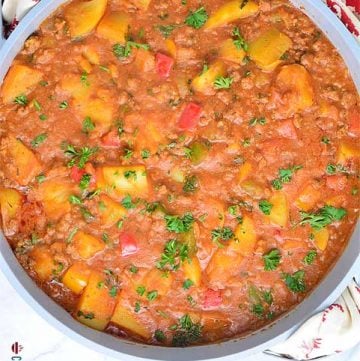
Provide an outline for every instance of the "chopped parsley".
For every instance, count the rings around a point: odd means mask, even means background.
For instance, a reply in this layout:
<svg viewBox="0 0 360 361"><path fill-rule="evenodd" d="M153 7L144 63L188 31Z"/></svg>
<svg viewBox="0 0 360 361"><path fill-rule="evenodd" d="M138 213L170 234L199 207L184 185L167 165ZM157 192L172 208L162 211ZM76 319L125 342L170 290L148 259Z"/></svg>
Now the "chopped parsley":
<svg viewBox="0 0 360 361"><path fill-rule="evenodd" d="M164 332L158 329L156 331L155 329L154 338L159 342L164 342L166 340L166 336L165 336Z"/></svg>
<svg viewBox="0 0 360 361"><path fill-rule="evenodd" d="M219 228L216 228L211 231L211 235L212 241L218 245L219 247L223 247L224 246L222 242L220 241L227 241L233 238L234 237L234 233L231 228L227 227L222 227L224 228L217 227Z"/></svg>
<svg viewBox="0 0 360 361"><path fill-rule="evenodd" d="M317 251L315 250L310 250L304 258L303 261L305 264L310 265L312 264L317 256Z"/></svg>
<svg viewBox="0 0 360 361"><path fill-rule="evenodd" d="M187 290L195 283L190 279L186 279L183 283L183 289Z"/></svg>
<svg viewBox="0 0 360 361"><path fill-rule="evenodd" d="M187 176L185 179L183 187L183 191L187 193L191 193L195 192L198 188L198 180L196 176L194 175L190 176Z"/></svg>
<svg viewBox="0 0 360 361"><path fill-rule="evenodd" d="M90 85L90 83L88 79L88 73L84 72L83 72L80 77L80 80L83 85L87 87L91 86Z"/></svg>
<svg viewBox="0 0 360 361"><path fill-rule="evenodd" d="M273 206L268 200L260 200L259 203L259 209L266 215L270 215L271 211L271 210Z"/></svg>
<svg viewBox="0 0 360 361"><path fill-rule="evenodd" d="M260 303L256 303L258 304L253 304L252 307L252 311L257 317L261 318L263 317L264 309L263 305Z"/></svg>
<svg viewBox="0 0 360 361"><path fill-rule="evenodd" d="M235 27L232 32L232 36L234 37L233 42L237 49L242 49L247 52L249 47L248 44L242 36L238 27Z"/></svg>
<svg viewBox="0 0 360 361"><path fill-rule="evenodd" d="M330 175L337 174L335 173L340 173L349 174L349 170L342 165L340 164L335 164L329 163L326 168L326 173L328 173Z"/></svg>
<svg viewBox="0 0 360 361"><path fill-rule="evenodd" d="M47 139L47 134L45 133L43 133L38 135L31 141L31 145L34 149L35 148L39 146Z"/></svg>
<svg viewBox="0 0 360 361"><path fill-rule="evenodd" d="M132 170L128 170L124 172L124 176L125 178L131 180L129 179L133 179L135 182L137 178L137 174L136 171Z"/></svg>
<svg viewBox="0 0 360 361"><path fill-rule="evenodd" d="M141 307L140 302L136 301L135 303L134 312L137 313L140 311Z"/></svg>
<svg viewBox="0 0 360 361"><path fill-rule="evenodd" d="M20 95L16 97L15 96L14 103L15 103L22 106L26 106L28 103L29 102L27 96L23 94L21 95Z"/></svg>
<svg viewBox="0 0 360 361"><path fill-rule="evenodd" d="M42 108L40 103L35 99L34 98L33 103L32 101L34 107L36 111L40 111Z"/></svg>
<svg viewBox="0 0 360 361"><path fill-rule="evenodd" d="M160 269L167 269L175 271L179 268L182 262L189 258L188 253L188 245L184 244L180 242L175 239L171 239L165 244L163 253L161 255L161 259L157 262L156 266Z"/></svg>
<svg viewBox="0 0 360 361"><path fill-rule="evenodd" d="M157 28L163 36L165 38L169 38L171 35L173 31L177 26L177 25L170 24L168 25L158 25Z"/></svg>
<svg viewBox="0 0 360 361"><path fill-rule="evenodd" d="M137 43L133 41L127 41L125 45L125 46L119 44L115 44L112 49L113 50L113 54L118 58L126 58L130 56L133 48L140 49L149 50L150 46L147 44Z"/></svg>
<svg viewBox="0 0 360 361"><path fill-rule="evenodd" d="M69 201L71 204L78 205L82 204L82 201L78 196L74 195L70 195L69 197Z"/></svg>
<svg viewBox="0 0 360 361"><path fill-rule="evenodd" d="M90 184L91 179L91 175L86 173L87 174L83 174L79 183L79 186L81 190L84 190L88 188Z"/></svg>
<svg viewBox="0 0 360 361"><path fill-rule="evenodd" d="M98 151L97 147L92 148L88 147L84 147L80 148L74 146L70 144L69 144L64 148L64 153L67 157L71 158L67 165L69 166L67 167L73 167L76 163L79 168L83 168L90 158L93 155Z"/></svg>
<svg viewBox="0 0 360 361"><path fill-rule="evenodd" d="M314 229L318 230L336 221L340 221L346 216L347 212L344 208L338 208L328 205L326 205L314 213L309 213L302 211L300 212L301 218L300 225L308 224Z"/></svg>
<svg viewBox="0 0 360 361"><path fill-rule="evenodd" d="M296 293L303 292L306 290L305 280L304 282L305 272L302 270L300 270L293 273L294 274L285 273L283 276L285 283L290 290Z"/></svg>
<svg viewBox="0 0 360 361"><path fill-rule="evenodd" d="M204 7L201 7L194 11L190 11L188 15L185 20L185 24L195 29L199 29L200 28L205 24L208 19L208 15Z"/></svg>
<svg viewBox="0 0 360 361"><path fill-rule="evenodd" d="M133 150L128 148L126 148L124 149L124 153L123 157L126 159L131 159L131 158L133 155Z"/></svg>
<svg viewBox="0 0 360 361"><path fill-rule="evenodd" d="M280 262L281 258L281 255L279 250L275 248L275 249L270 250L268 253L263 255L264 267L264 268L266 271L270 271L275 270L278 266Z"/></svg>
<svg viewBox="0 0 360 361"><path fill-rule="evenodd" d="M190 212L186 212L182 217L174 215L165 215L164 219L165 219L167 231L178 233L183 233L188 232L191 228L194 222L194 218Z"/></svg>
<svg viewBox="0 0 360 361"><path fill-rule="evenodd" d="M122 199L121 204L127 209L131 209L136 207L136 204L132 202L131 196L129 195L126 196Z"/></svg>
<svg viewBox="0 0 360 361"><path fill-rule="evenodd" d="M69 105L67 101L64 101L59 104L59 108L63 110L68 108Z"/></svg>
<svg viewBox="0 0 360 361"><path fill-rule="evenodd" d="M39 117L40 120L43 121L47 120L48 119L47 115L43 114L40 114Z"/></svg>
<svg viewBox="0 0 360 361"><path fill-rule="evenodd" d="M278 190L282 189L284 183L289 183L292 179L292 178L296 171L297 171L303 168L299 165L295 165L295 166L286 169L280 168L278 172L279 177L275 179L272 181L272 185L274 189Z"/></svg>
<svg viewBox="0 0 360 361"><path fill-rule="evenodd" d="M46 180L46 176L42 173L40 174L39 175L35 177L36 181L40 184L44 182Z"/></svg>
<svg viewBox="0 0 360 361"><path fill-rule="evenodd" d="M86 319L89 319L90 320L95 318L95 316L93 312L85 313L82 311L80 309L77 313L78 318L79 317L82 317Z"/></svg>
<svg viewBox="0 0 360 361"><path fill-rule="evenodd" d="M136 290L137 294L140 294L138 295L143 296L145 293L146 292L146 288L143 286L141 285L137 287Z"/></svg>
<svg viewBox="0 0 360 361"><path fill-rule="evenodd" d="M142 159L147 159L149 158L151 154L149 150L148 149L144 149L141 151L141 155Z"/></svg>
<svg viewBox="0 0 360 361"><path fill-rule="evenodd" d="M137 267L133 265L131 265L129 269L130 272L134 274L136 274L138 271L138 267Z"/></svg>
<svg viewBox="0 0 360 361"><path fill-rule="evenodd" d="M158 291L156 290L151 291L147 292L147 295L146 296L149 301L152 301L156 299L158 295Z"/></svg>
<svg viewBox="0 0 360 361"><path fill-rule="evenodd" d="M321 141L322 143L328 145L326 144L330 144L330 139L328 137L324 136L321 138Z"/></svg>
<svg viewBox="0 0 360 361"><path fill-rule="evenodd" d="M82 131L83 133L88 134L95 129L95 125L94 123L89 116L88 116L84 118L82 125Z"/></svg>
<svg viewBox="0 0 360 361"><path fill-rule="evenodd" d="M219 76L221 77L217 77L214 82L214 88L217 89L228 89L230 88L232 84L234 79L231 77L225 77Z"/></svg>
<svg viewBox="0 0 360 361"><path fill-rule="evenodd" d="M251 118L249 122L249 126L253 127L254 126L258 124L261 125L265 125L266 123L266 118L264 117L255 117Z"/></svg>
<svg viewBox="0 0 360 361"><path fill-rule="evenodd" d="M201 336L202 328L201 323L194 323L189 315L186 314L180 318L175 331L172 341L172 345L176 347L182 347L187 346L199 340Z"/></svg>

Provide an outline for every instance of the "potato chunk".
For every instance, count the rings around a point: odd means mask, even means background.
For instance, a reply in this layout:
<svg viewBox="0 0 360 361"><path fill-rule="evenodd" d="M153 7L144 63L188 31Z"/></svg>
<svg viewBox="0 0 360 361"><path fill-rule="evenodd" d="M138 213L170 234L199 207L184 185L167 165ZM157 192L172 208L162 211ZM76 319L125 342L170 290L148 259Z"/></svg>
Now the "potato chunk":
<svg viewBox="0 0 360 361"><path fill-rule="evenodd" d="M39 186L38 192L40 200L43 204L45 212L48 217L53 220L57 220L67 213L71 211L71 206L69 200L69 196L73 193L74 187L73 185L69 183L64 179L51 179L48 181L46 181Z"/></svg>
<svg viewBox="0 0 360 361"><path fill-rule="evenodd" d="M32 263L32 267L41 281L46 281L50 279L56 269L56 263L53 256L47 246L37 246L30 252L29 257Z"/></svg>
<svg viewBox="0 0 360 361"><path fill-rule="evenodd" d="M113 226L117 222L126 215L127 211L123 206L106 195L102 194L100 197L99 209L100 217L100 223L106 228Z"/></svg>
<svg viewBox="0 0 360 361"><path fill-rule="evenodd" d="M244 256L247 256L251 254L255 248L256 243L257 239L254 223L252 219L248 216L244 216L242 223L237 226L235 233L236 240L232 240L229 246L230 248Z"/></svg>
<svg viewBox="0 0 360 361"><path fill-rule="evenodd" d="M357 144L350 142L346 142L342 141L338 149L337 154L337 162L341 164L343 164L350 159L360 157L360 149L359 144Z"/></svg>
<svg viewBox="0 0 360 361"><path fill-rule="evenodd" d="M259 6L255 2L251 0L247 2L243 7L242 5L242 0L236 0L227 2L223 5L210 16L204 27L206 29L211 29L227 24L236 20L248 17L253 15L257 13Z"/></svg>
<svg viewBox="0 0 360 361"><path fill-rule="evenodd" d="M239 170L238 179L239 183L241 183L246 179L247 179L251 172L253 168L251 163L247 162L246 162L241 165Z"/></svg>
<svg viewBox="0 0 360 361"><path fill-rule="evenodd" d="M69 27L70 33L73 38L82 37L86 35L92 31L96 26L104 14L106 9L107 4L107 0L92 0L88 1L80 1L72 2L65 8L64 12L64 16L67 22Z"/></svg>
<svg viewBox="0 0 360 361"><path fill-rule="evenodd" d="M123 12L114 11L105 15L101 20L97 27L96 31L99 36L108 40L112 43L116 43L125 44L130 20L129 15Z"/></svg>
<svg viewBox="0 0 360 361"><path fill-rule="evenodd" d="M314 99L314 93L311 76L303 66L298 64L293 64L291 65L286 65L282 67L276 79L275 86L272 94L274 102L277 106L281 117L287 117L291 116L295 113L300 112L312 106Z"/></svg>
<svg viewBox="0 0 360 361"><path fill-rule="evenodd" d="M196 91L208 95L213 94L214 90L214 83L217 78L225 75L226 69L224 63L220 61L216 61L210 65L207 70L204 71L193 79L192 83L192 88Z"/></svg>
<svg viewBox="0 0 360 361"><path fill-rule="evenodd" d="M146 340L150 338L151 336L150 330L138 320L136 315L134 313L124 306L120 294L120 298L118 303L111 318L111 321L126 331L130 331L133 334L141 337Z"/></svg>
<svg viewBox="0 0 360 361"><path fill-rule="evenodd" d="M271 28L261 35L256 39L249 44L249 49L248 53L252 60L261 68L265 70L272 70L281 62L280 58L292 45L291 39L284 34L279 31L275 28Z"/></svg>
<svg viewBox="0 0 360 361"><path fill-rule="evenodd" d="M99 330L104 330L111 318L116 302L117 298L110 295L108 287L104 286L99 288L99 284L104 284L105 280L105 276L101 273L94 270L90 275L87 286L86 286L77 306L76 317L82 323L92 328Z"/></svg>
<svg viewBox="0 0 360 361"><path fill-rule="evenodd" d="M316 189L313 185L309 184L302 190L298 197L295 201L296 206L304 211L308 211L313 208L316 204L321 198L321 194L320 190Z"/></svg>
<svg viewBox="0 0 360 361"><path fill-rule="evenodd" d="M1 143L0 154L0 158L4 159L8 165L4 170L6 176L21 185L26 185L34 179L34 177L40 173L42 168L38 160L32 151L25 146L20 140L11 136L2 139Z"/></svg>
<svg viewBox="0 0 360 361"><path fill-rule="evenodd" d="M142 282L145 287L147 291L151 291L156 290L160 296L162 295L166 295L169 291L171 287L173 279L173 277L171 273L165 273L159 270L154 268L149 271L145 276L142 281Z"/></svg>
<svg viewBox="0 0 360 361"><path fill-rule="evenodd" d="M77 262L71 265L62 278L62 281L64 285L76 294L80 294L86 286L91 272L89 268L85 263Z"/></svg>
<svg viewBox="0 0 360 361"><path fill-rule="evenodd" d="M235 45L233 39L226 39L221 46L219 53L219 56L223 59L239 64L241 64L243 60L246 55L245 51L242 49L238 49Z"/></svg>
<svg viewBox="0 0 360 361"><path fill-rule="evenodd" d="M289 207L288 202L286 196L284 192L278 191L273 194L272 197L270 197L269 201L272 205L271 212L270 210L270 215L266 216L273 223L278 225L282 227L284 227L287 225L289 216Z"/></svg>
<svg viewBox="0 0 360 361"><path fill-rule="evenodd" d="M128 194L138 196L147 194L148 190L148 184L145 166L141 165L136 166L105 166L98 169L97 173L100 177L97 177L97 186L100 188L105 188L110 191L114 191L116 195L123 196Z"/></svg>
<svg viewBox="0 0 360 361"><path fill-rule="evenodd" d="M185 279L189 279L193 282L195 286L199 286L201 281L201 273L202 273L200 265L198 258L195 256L190 259L190 261L186 260L183 264L183 268Z"/></svg>
<svg viewBox="0 0 360 361"><path fill-rule="evenodd" d="M43 76L42 72L28 66L19 64L14 64L10 69L7 74L3 82L1 90L0 95L3 99L4 103L9 103L13 102L16 97L24 94L28 94L37 83L39 83Z"/></svg>
<svg viewBox="0 0 360 361"><path fill-rule="evenodd" d="M14 189L0 188L0 207L2 222L2 228L6 236L13 235L17 230L18 220L23 197L22 197L21 193Z"/></svg>
<svg viewBox="0 0 360 361"><path fill-rule="evenodd" d="M326 249L328 243L329 237L329 231L326 227L319 230L312 230L313 236L314 234L314 242L317 248L323 251Z"/></svg>
<svg viewBox="0 0 360 361"><path fill-rule="evenodd" d="M72 241L72 245L82 259L88 259L92 257L97 253L101 251L105 248L105 243L100 240L89 234L85 233L82 231L78 231L75 235Z"/></svg>

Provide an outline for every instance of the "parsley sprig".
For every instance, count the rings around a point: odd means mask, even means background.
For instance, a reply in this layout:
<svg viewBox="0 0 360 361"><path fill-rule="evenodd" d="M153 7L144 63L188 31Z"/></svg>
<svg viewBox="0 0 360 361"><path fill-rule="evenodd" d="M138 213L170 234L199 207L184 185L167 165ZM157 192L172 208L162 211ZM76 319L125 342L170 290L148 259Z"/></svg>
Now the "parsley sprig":
<svg viewBox="0 0 360 361"><path fill-rule="evenodd" d="M234 237L234 233L231 228L227 227L222 227L224 228L219 227L212 230L211 235L212 241L217 244L220 248L224 247L222 241L227 241L233 238Z"/></svg>
<svg viewBox="0 0 360 361"><path fill-rule="evenodd" d="M133 42L135 41L128 40L124 46L118 43L113 46L112 51L113 49L113 54L118 58L126 58L130 56L133 48L140 49L149 50L150 48L151 47L147 44L139 43Z"/></svg>
<svg viewBox="0 0 360 361"><path fill-rule="evenodd" d="M173 336L172 345L176 347L182 347L187 346L194 343L200 339L202 331L202 327L200 323L194 323L189 315L186 314L180 318L178 323L176 326L176 331Z"/></svg>
<svg viewBox="0 0 360 361"><path fill-rule="evenodd" d="M194 222L194 218L192 214L190 212L186 212L182 217L175 215L165 215L164 220L165 218L166 226L167 230L171 232L178 233L183 233L188 232L191 228Z"/></svg>
<svg viewBox="0 0 360 361"><path fill-rule="evenodd" d="M189 259L188 252L188 246L174 239L168 241L165 245L163 253L161 255L161 259L157 262L156 266L160 269L164 270L166 269L174 271L178 269L183 261Z"/></svg>
<svg viewBox="0 0 360 361"><path fill-rule="evenodd" d="M72 167L76 164L79 168L83 168L90 158L93 155L98 151L98 147L93 147L93 148L85 146L86 147L76 147L73 145L69 144L65 146L64 151L65 156L71 158L67 165L69 166L67 167Z"/></svg>
<svg viewBox="0 0 360 361"><path fill-rule="evenodd" d="M204 7L201 7L194 11L190 11L188 15L185 20L185 24L196 29L200 28L205 24L208 19L208 15Z"/></svg>
<svg viewBox="0 0 360 361"><path fill-rule="evenodd" d="M272 185L274 189L279 190L283 188L283 184L285 183L289 183L297 170L303 169L301 165L296 165L294 166L286 169L280 168L278 172L279 177L275 179L272 181Z"/></svg>
<svg viewBox="0 0 360 361"><path fill-rule="evenodd" d="M268 253L263 255L264 267L264 268L266 271L270 271L275 270L278 266L280 262L281 258L281 255L279 250L275 248L275 249L270 250Z"/></svg>
<svg viewBox="0 0 360 361"><path fill-rule="evenodd" d="M225 77L219 76L221 77L217 77L214 82L214 88L219 90L220 89L228 89L230 88L232 84L234 79L231 77Z"/></svg>
<svg viewBox="0 0 360 361"><path fill-rule="evenodd" d="M242 36L238 27L235 27L232 32L233 39L233 43L236 47L238 50L242 49L247 52L249 47L248 44Z"/></svg>
<svg viewBox="0 0 360 361"><path fill-rule="evenodd" d="M336 221L340 221L346 216L347 212L344 208L338 208L326 205L314 213L309 213L302 211L300 212L301 218L300 225L309 224L313 229L318 230Z"/></svg>
<svg viewBox="0 0 360 361"><path fill-rule="evenodd" d="M306 273L302 270L298 270L292 274L286 273L283 276L285 283L290 290L296 293L304 292L306 290L306 286L304 278Z"/></svg>

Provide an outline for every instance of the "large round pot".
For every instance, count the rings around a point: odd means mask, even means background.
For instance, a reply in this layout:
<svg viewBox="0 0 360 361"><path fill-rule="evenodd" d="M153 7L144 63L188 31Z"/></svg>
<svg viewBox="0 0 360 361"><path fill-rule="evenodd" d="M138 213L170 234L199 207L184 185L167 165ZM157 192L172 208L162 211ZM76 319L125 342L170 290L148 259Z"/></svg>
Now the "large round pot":
<svg viewBox="0 0 360 361"><path fill-rule="evenodd" d="M178 361L189 360L187 361L220 358L228 360L238 360L248 354L261 351L284 339L302 322L318 308L330 303L341 293L353 275L360 271L360 226L359 221L352 236L342 254L336 263L320 283L302 303L278 319L271 325L245 337L226 341L216 344L190 347L180 349L168 348L157 346L144 345L111 336L84 326L75 320L62 308L51 299L39 288L35 284L21 267L4 237L0 231L0 266L11 284L15 287L19 294L45 319L65 334L83 344L103 353L126 360L135 360L139 357L149 359ZM360 89L360 47L355 40L335 15L319 0L291 0L295 5L300 8L324 31L343 57L350 71L358 90ZM42 0L22 21L6 42L0 37L0 83L4 77L15 56L19 52L28 36L37 29L41 22L66 0Z"/></svg>

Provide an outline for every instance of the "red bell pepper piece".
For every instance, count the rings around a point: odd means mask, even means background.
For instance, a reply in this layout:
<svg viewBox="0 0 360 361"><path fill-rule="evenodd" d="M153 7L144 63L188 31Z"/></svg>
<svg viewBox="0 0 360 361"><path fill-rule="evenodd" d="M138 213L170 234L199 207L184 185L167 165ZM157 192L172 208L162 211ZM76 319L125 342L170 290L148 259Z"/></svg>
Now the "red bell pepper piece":
<svg viewBox="0 0 360 361"><path fill-rule="evenodd" d="M135 238L132 234L125 232L124 232L120 234L119 239L121 247L121 250L122 256L125 256L133 254L137 252L138 250L137 242Z"/></svg>
<svg viewBox="0 0 360 361"><path fill-rule="evenodd" d="M188 130L193 129L197 124L201 114L202 110L201 106L193 102L191 102L186 105L179 119L178 124L181 129Z"/></svg>
<svg viewBox="0 0 360 361"><path fill-rule="evenodd" d="M75 182L77 183L81 180L82 176L87 172L85 170L80 168L76 166L74 166L71 168L70 175L71 179Z"/></svg>
<svg viewBox="0 0 360 361"><path fill-rule="evenodd" d="M170 57L161 53L157 53L155 56L156 68L156 70L159 76L164 79L169 77L170 76L170 72L173 66L174 62L173 58Z"/></svg>

